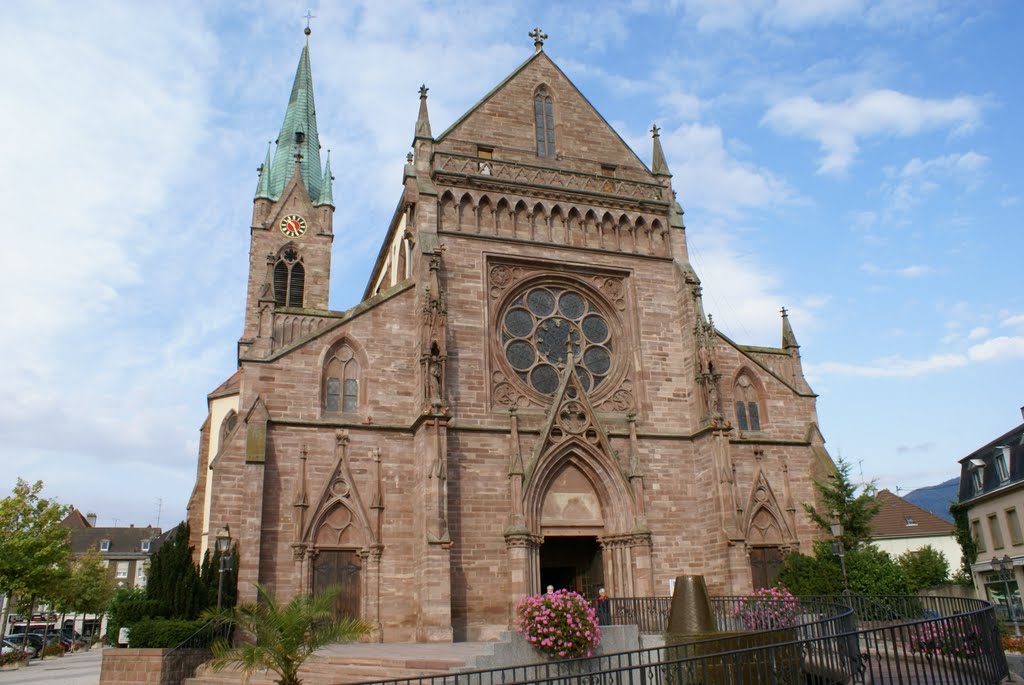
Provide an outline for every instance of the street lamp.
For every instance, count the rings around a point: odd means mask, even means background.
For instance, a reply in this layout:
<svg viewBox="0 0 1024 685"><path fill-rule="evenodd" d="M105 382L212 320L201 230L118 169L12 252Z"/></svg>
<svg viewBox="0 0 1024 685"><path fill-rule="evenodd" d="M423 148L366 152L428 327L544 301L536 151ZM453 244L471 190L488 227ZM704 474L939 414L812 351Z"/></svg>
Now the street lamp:
<svg viewBox="0 0 1024 685"><path fill-rule="evenodd" d="M840 560L843 579L843 594L848 597L850 593L845 562L845 549L842 541L843 529L842 523L838 521L830 525L831 532L834 538L832 545L832 550L834 554L838 556Z"/></svg>
<svg viewBox="0 0 1024 685"><path fill-rule="evenodd" d="M1001 559L993 557L991 562L993 570L997 572L997 578L1003 581L1007 605L1008 615L1014 626L1016 636L1021 637L1021 632L1014 609L1010 587L1010 581L1014 579L1014 572L1013 561L1009 555L1006 555Z"/></svg>
<svg viewBox="0 0 1024 685"><path fill-rule="evenodd" d="M233 557L230 553L231 545L231 537L229 529L226 525L216 533L216 549L220 556L220 562L218 574L217 609L221 610L222 600L223 584L224 572L232 570Z"/></svg>

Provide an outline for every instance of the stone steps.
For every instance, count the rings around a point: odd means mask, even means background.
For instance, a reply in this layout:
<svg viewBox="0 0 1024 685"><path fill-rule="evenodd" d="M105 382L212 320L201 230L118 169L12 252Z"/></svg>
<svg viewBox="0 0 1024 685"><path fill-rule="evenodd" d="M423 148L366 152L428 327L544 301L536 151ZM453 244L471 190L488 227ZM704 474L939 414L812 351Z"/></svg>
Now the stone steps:
<svg viewBox="0 0 1024 685"><path fill-rule="evenodd" d="M441 675L467 668L467 663L471 664L476 656L488 654L490 649L487 643L410 644L392 643L376 645L334 645L314 654L303 666L299 673L305 685L344 685L385 680ZM205 665L201 665L193 677L185 680L183 685L241 685L242 679L241 672L229 670L215 672ZM276 675L271 672L253 673L248 685L273 685Z"/></svg>

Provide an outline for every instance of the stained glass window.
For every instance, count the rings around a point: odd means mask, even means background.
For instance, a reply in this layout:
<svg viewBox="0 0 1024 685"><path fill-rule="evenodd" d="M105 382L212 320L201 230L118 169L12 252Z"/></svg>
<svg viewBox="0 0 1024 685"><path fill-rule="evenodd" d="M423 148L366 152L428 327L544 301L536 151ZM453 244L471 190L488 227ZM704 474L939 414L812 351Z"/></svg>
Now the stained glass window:
<svg viewBox="0 0 1024 685"><path fill-rule="evenodd" d="M575 288L550 285L532 287L512 301L502 316L500 336L507 361L519 378L539 393L549 395L557 391L560 377L560 366L566 362L571 352L574 358L580 383L586 392L599 387L608 377L612 369L613 336L606 316L585 293Z"/></svg>

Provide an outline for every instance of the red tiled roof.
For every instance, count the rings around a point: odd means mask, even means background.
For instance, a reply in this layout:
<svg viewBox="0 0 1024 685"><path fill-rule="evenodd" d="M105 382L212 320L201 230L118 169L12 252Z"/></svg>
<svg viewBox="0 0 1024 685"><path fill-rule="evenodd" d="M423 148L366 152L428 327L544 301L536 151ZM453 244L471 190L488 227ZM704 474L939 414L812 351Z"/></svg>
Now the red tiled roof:
<svg viewBox="0 0 1024 685"><path fill-rule="evenodd" d="M871 524L873 538L895 538L952 535L954 528L952 524L894 494L887 489L883 489L877 495L877 500L882 504L881 508Z"/></svg>
<svg viewBox="0 0 1024 685"><path fill-rule="evenodd" d="M242 374L242 369L239 368L226 380L209 394L208 397L214 397L229 394L238 391Z"/></svg>

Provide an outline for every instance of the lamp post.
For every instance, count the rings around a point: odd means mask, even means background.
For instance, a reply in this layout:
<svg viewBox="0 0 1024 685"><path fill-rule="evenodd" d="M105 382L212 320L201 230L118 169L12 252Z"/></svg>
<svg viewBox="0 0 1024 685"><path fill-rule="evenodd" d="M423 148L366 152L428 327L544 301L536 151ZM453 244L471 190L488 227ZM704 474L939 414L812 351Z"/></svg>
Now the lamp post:
<svg viewBox="0 0 1024 685"><path fill-rule="evenodd" d="M1001 560L993 556L991 563L993 570L996 571L998 579L1003 581L1007 605L1008 616L1012 622L1014 626L1016 636L1021 637L1021 632L1014 609L1010 587L1010 581L1014 579L1014 572L1013 561L1009 555L1005 555Z"/></svg>
<svg viewBox="0 0 1024 685"><path fill-rule="evenodd" d="M231 537L229 529L226 524L225 527L218 531L216 535L216 549L220 556L220 562L218 574L217 609L220 610L222 605L223 579L225 572L232 570L232 557L229 553L231 548Z"/></svg>
<svg viewBox="0 0 1024 685"><path fill-rule="evenodd" d="M850 593L848 582L847 572L845 564L845 549L841 538L843 534L843 526L841 522L836 522L829 525L834 539L832 546L832 551L840 558L843 581L843 595L848 597Z"/></svg>

